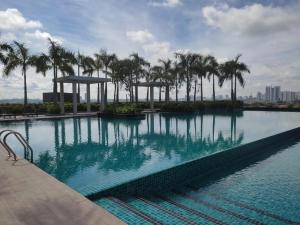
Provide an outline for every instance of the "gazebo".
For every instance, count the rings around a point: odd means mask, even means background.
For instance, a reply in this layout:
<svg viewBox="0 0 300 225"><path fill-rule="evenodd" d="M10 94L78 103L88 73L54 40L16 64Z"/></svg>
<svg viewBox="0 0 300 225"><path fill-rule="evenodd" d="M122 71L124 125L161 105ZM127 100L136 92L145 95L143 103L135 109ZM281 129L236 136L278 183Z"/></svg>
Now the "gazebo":
<svg viewBox="0 0 300 225"><path fill-rule="evenodd" d="M64 103L64 83L70 83L72 84L73 104L73 113L77 115L77 101L76 84L86 84L87 98L87 112L91 112L90 95L90 85L92 84L96 84L100 83L101 87L100 89L101 91L101 104L100 109L102 112L105 108L104 91L104 83L112 81L110 79L104 78L93 77L79 76L67 76L65 77L61 77L56 79L57 82L60 83L60 106L61 114L65 114Z"/></svg>
<svg viewBox="0 0 300 225"><path fill-rule="evenodd" d="M134 83L133 86L144 87L150 87L150 107L151 111L154 111L154 87L161 87L168 86L164 83L160 82L140 82L138 83Z"/></svg>

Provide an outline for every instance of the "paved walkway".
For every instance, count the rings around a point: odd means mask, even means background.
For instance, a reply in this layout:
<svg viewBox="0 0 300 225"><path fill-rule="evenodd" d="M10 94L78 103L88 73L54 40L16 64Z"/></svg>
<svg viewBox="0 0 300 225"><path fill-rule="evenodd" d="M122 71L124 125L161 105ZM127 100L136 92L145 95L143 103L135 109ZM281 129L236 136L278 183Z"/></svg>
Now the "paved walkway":
<svg viewBox="0 0 300 225"><path fill-rule="evenodd" d="M38 168L34 165L25 160L20 160L16 162L7 159L6 152L0 144L0 224L3 225L99 225L120 225L124 223L100 207L65 185Z"/></svg>
<svg viewBox="0 0 300 225"><path fill-rule="evenodd" d="M0 118L0 122L9 122L18 121L33 120L37 120L54 119L70 118L83 117L89 117L96 116L97 114L97 112L91 112L89 113L78 113L74 115L73 113L70 113L62 115L47 115L29 116L16 116L16 118L12 117L8 118Z"/></svg>

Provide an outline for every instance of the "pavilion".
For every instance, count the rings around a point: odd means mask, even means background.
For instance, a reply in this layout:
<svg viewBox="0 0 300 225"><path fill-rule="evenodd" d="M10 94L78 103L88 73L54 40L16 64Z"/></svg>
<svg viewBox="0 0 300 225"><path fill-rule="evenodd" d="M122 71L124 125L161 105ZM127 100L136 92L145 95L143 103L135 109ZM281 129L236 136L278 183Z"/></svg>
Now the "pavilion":
<svg viewBox="0 0 300 225"><path fill-rule="evenodd" d="M70 83L72 84L73 104L73 113L77 115L77 101L76 84L86 84L87 100L87 112L91 112L90 93L90 85L93 84L99 84L100 82L101 88L100 87L101 93L101 102L100 111L103 111L105 108L104 83L112 81L110 79L106 78L91 77L83 76L67 76L65 77L61 77L56 79L57 82L60 83L60 108L61 114L65 114L64 103L64 83Z"/></svg>
<svg viewBox="0 0 300 225"><path fill-rule="evenodd" d="M150 107L151 111L154 111L154 87L164 87L168 85L162 82L140 82L138 83L134 83L133 86L144 87L148 87L146 88L150 87Z"/></svg>

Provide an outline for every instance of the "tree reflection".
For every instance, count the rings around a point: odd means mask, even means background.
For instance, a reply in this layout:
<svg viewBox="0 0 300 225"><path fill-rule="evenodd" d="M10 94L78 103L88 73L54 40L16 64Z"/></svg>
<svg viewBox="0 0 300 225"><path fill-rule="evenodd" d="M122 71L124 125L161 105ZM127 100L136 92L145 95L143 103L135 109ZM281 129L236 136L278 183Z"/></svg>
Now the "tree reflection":
<svg viewBox="0 0 300 225"><path fill-rule="evenodd" d="M238 117L242 116L242 114L235 113L233 114L185 114L179 115L147 114L145 121L135 120L110 120L97 118L77 119L73 119L73 121L57 120L53 121L53 125L55 150L51 150L45 151L39 155L35 161L37 165L60 180L65 181L79 172L91 168L95 168L103 173L115 172L127 170L136 171L154 158L157 164L162 159L169 159L176 158L177 161L182 162L201 157L239 145L243 142L244 137L243 132L237 133L236 125ZM216 126L220 117L226 118L230 123L230 135L224 135L224 127L217 131ZM73 137L72 142L66 143L66 126L73 128ZM82 141L81 137L81 125L87 126L87 139ZM205 127L203 122L208 118L211 118L212 123L210 128ZM98 137L93 141L93 132ZM92 124L98 124L92 128ZM207 133L204 136L204 129Z"/></svg>

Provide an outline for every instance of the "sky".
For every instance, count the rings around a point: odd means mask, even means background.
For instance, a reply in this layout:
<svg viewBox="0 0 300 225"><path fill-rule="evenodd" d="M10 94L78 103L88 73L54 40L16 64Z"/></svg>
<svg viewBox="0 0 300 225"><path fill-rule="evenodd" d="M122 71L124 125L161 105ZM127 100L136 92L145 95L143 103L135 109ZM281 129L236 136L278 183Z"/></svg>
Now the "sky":
<svg viewBox="0 0 300 225"><path fill-rule="evenodd" d="M51 38L73 52L79 51L88 55L92 55L101 49L105 49L110 53L116 53L120 58L124 58L135 52L149 60L153 65L158 64L157 59L174 58L174 52L181 51L187 51L204 54L212 54L221 62L231 59L238 54L242 54L241 60L249 66L252 74L245 74L246 84L244 88L238 87L238 95L256 95L257 91L264 92L266 85L280 85L283 90L300 91L300 0L264 0L259 1L241 0L115 0L45 0L41 1L31 0L0 0L0 41L5 42L17 41L24 42L32 54L47 52L48 45L47 38ZM28 72L28 98L42 98L42 92L52 91L52 73L50 72L44 77L32 68ZM23 79L19 70L15 70L10 77L0 77L0 99L23 97ZM207 98L212 96L212 84L205 80L204 87L204 94ZM229 82L221 89L217 87L216 94L229 94ZM92 98L96 98L96 87L92 87ZM145 90L141 87L140 96L145 98ZM181 97L185 96L184 86L180 92ZM109 97L112 97L112 85L109 89ZM71 91L70 87L66 84L66 90ZM81 92L85 92L84 85ZM124 91L121 96L126 96Z"/></svg>

